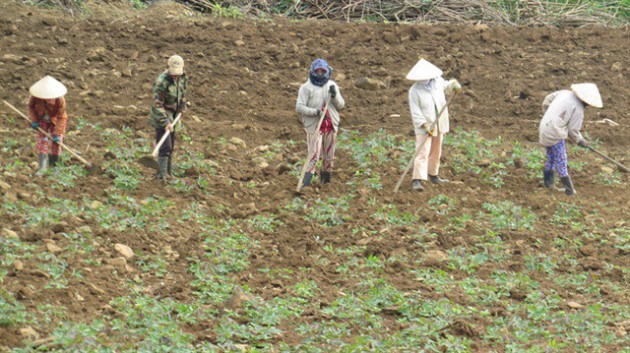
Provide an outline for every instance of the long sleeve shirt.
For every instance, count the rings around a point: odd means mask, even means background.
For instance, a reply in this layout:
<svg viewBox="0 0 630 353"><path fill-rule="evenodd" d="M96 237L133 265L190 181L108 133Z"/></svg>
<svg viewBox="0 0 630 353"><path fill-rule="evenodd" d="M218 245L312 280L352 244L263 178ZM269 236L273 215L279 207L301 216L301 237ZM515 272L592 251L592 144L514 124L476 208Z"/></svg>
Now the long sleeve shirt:
<svg viewBox="0 0 630 353"><path fill-rule="evenodd" d="M330 80L321 87L312 84L309 80L300 87L298 94L296 105L297 112L301 114L304 127L308 133L316 133L317 126L320 118L316 111L323 111L324 102L328 99L330 87L332 85L336 86L337 93L335 97L330 99L330 103L328 107L328 112L332 122L334 130L338 130L340 119L339 111L345 106L345 102L337 85L334 81Z"/></svg>
<svg viewBox="0 0 630 353"><path fill-rule="evenodd" d="M437 127L439 133L444 134L450 131L448 107L446 107L446 99L445 92L453 89L456 81L454 80L445 81L441 76L436 79L434 90L428 88L426 82L420 81L416 82L409 90L409 103L411 116L416 135L423 135L429 133L422 127L426 124L433 124L436 120L440 110L445 109L440 118Z"/></svg>
<svg viewBox="0 0 630 353"><path fill-rule="evenodd" d="M175 114L185 111L187 105L185 97L188 83L188 79L185 73L179 77L176 82L172 76L168 74L168 71L164 71L157 78L154 85L153 90L154 99L151 107L150 122L154 128L162 128L171 122L171 117L175 118Z"/></svg>
<svg viewBox="0 0 630 353"><path fill-rule="evenodd" d="M539 140L540 144L546 147L552 146L563 140L569 138L576 143L580 142L583 138L580 132L583 122L585 105L571 90L561 90L550 94L545 99L543 103L543 109L547 109L539 125Z"/></svg>
<svg viewBox="0 0 630 353"><path fill-rule="evenodd" d="M33 122L51 122L54 126L54 134L60 136L65 135L68 118L66 111L66 102L64 97L57 98L52 105L48 104L46 100L34 97L30 97L28 104L27 114L29 119Z"/></svg>

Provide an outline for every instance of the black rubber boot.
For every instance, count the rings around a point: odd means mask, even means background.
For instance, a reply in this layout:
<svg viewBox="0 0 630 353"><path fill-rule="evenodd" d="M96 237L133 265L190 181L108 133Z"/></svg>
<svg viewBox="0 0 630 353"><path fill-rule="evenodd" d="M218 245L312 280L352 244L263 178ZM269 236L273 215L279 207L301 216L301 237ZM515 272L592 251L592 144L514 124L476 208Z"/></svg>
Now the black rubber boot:
<svg viewBox="0 0 630 353"><path fill-rule="evenodd" d="M330 182L331 180L331 172L321 172L321 184L326 184Z"/></svg>
<svg viewBox="0 0 630 353"><path fill-rule="evenodd" d="M570 196L575 195L576 193L571 180L569 176L565 176L567 177L561 177L560 179L565 188L565 193Z"/></svg>
<svg viewBox="0 0 630 353"><path fill-rule="evenodd" d="M303 179L303 187L311 186L310 185L310 183L313 175L314 174L306 172Z"/></svg>
<svg viewBox="0 0 630 353"><path fill-rule="evenodd" d="M430 175L429 174L429 178L431 182L435 184L439 184L448 183L449 181L450 180L440 178L439 176L435 175L436 176Z"/></svg>
<svg viewBox="0 0 630 353"><path fill-rule="evenodd" d="M168 156L159 156L158 159L158 173L157 178L161 180L165 180L167 178L168 174Z"/></svg>
<svg viewBox="0 0 630 353"><path fill-rule="evenodd" d="M543 170L543 177L544 185L546 188L551 189L553 186L555 182L554 171L552 170Z"/></svg>
<svg viewBox="0 0 630 353"><path fill-rule="evenodd" d="M42 153L38 154L38 160L39 168L36 174L38 176L43 176L45 172L48 168L48 161L49 159L48 154L47 154Z"/></svg>
<svg viewBox="0 0 630 353"><path fill-rule="evenodd" d="M60 162L59 160L59 156L57 155L49 155L49 163L50 167L55 167L58 162Z"/></svg>
<svg viewBox="0 0 630 353"><path fill-rule="evenodd" d="M416 191L424 191L424 187L420 179L415 179L413 180L412 181L412 189Z"/></svg>

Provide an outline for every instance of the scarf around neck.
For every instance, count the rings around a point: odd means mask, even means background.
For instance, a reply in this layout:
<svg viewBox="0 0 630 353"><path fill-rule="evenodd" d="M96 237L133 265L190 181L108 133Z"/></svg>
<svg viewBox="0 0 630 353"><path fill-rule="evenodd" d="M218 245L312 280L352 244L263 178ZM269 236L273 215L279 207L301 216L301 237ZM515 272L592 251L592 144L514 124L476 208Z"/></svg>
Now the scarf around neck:
<svg viewBox="0 0 630 353"><path fill-rule="evenodd" d="M311 83L317 86L324 86L328 82L330 78L330 74L331 70L329 64L323 59L316 59L311 65L309 72L309 79ZM314 72L318 69L324 69L325 71L324 75L319 75Z"/></svg>

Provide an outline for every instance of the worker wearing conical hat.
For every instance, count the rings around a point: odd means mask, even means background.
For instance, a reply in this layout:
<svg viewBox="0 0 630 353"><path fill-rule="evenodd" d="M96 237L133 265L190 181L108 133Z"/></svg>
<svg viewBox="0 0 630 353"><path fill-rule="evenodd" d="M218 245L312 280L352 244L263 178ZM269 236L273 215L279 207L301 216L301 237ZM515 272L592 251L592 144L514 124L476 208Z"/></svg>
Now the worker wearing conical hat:
<svg viewBox="0 0 630 353"><path fill-rule="evenodd" d="M425 183L429 180L435 184L448 183L448 180L438 177L442 150L443 135L449 132L449 117L446 102L445 92L453 90L460 90L461 86L457 80L453 79L447 81L442 78L442 70L424 59L420 59L406 76L408 80L416 81L409 91L409 105L416 138L416 150L422 145L414 162L412 181L412 190L423 191ZM444 111L436 123L439 113L444 107Z"/></svg>
<svg viewBox="0 0 630 353"><path fill-rule="evenodd" d="M184 60L178 55L173 55L168 60L168 69L161 73L157 78L153 88L154 100L151 108L150 121L151 125L156 129L156 143L158 143L167 130L171 132L159 150L158 163L159 170L157 178L163 180L172 175L173 162L173 152L175 141L175 132L172 124L177 115L184 112L187 108L186 95L188 80L186 73L184 71Z"/></svg>
<svg viewBox="0 0 630 353"><path fill-rule="evenodd" d="M601 96L597 86L593 83L572 84L571 90L562 90L554 92L545 97L543 104L544 115L539 126L539 143L546 147L547 159L543 171L543 179L545 187L552 189L554 182L554 171L559 176L567 195L574 195L575 191L568 172L568 161L565 144L565 140L569 138L580 146L587 148L587 144L580 132L583 123L585 106L589 105L598 108L603 108Z"/></svg>
<svg viewBox="0 0 630 353"><path fill-rule="evenodd" d="M63 142L63 137L66 131L66 127L68 118L66 112L66 102L64 96L67 92L67 88L60 82L50 76L46 76L30 87L29 91L31 95L28 104L28 116L31 121L31 127L36 130L40 128L45 131L50 133L52 137L52 142L44 133L38 131L36 136L39 166L38 175L42 175L49 165L53 168L59 161L59 157L61 150L59 143Z"/></svg>

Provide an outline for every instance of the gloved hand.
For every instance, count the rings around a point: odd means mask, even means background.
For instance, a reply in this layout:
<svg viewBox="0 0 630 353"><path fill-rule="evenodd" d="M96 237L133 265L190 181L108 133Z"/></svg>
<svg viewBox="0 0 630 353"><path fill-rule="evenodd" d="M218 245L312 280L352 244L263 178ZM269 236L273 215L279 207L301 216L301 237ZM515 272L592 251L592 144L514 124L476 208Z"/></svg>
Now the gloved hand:
<svg viewBox="0 0 630 353"><path fill-rule="evenodd" d="M431 130L431 124L427 123L424 123L422 127L427 131L429 135L434 136L436 136L437 130L436 128L433 128L433 130Z"/></svg>
<svg viewBox="0 0 630 353"><path fill-rule="evenodd" d="M60 137L56 135L52 135L53 141L53 143L58 144L60 143Z"/></svg>
<svg viewBox="0 0 630 353"><path fill-rule="evenodd" d="M587 140L582 139L578 142L578 146L585 148L589 148L589 144L585 141Z"/></svg>
<svg viewBox="0 0 630 353"><path fill-rule="evenodd" d="M329 93L330 91L331 98L335 98L337 93L337 90L335 85L331 85L329 88Z"/></svg>
<svg viewBox="0 0 630 353"><path fill-rule="evenodd" d="M320 111L322 110L316 109L316 116L320 117L322 112Z"/></svg>
<svg viewBox="0 0 630 353"><path fill-rule="evenodd" d="M452 87L454 91L461 91L462 87L460 83L455 79L453 79Z"/></svg>
<svg viewBox="0 0 630 353"><path fill-rule="evenodd" d="M39 128L40 124L39 122L31 122L31 127L36 130Z"/></svg>

